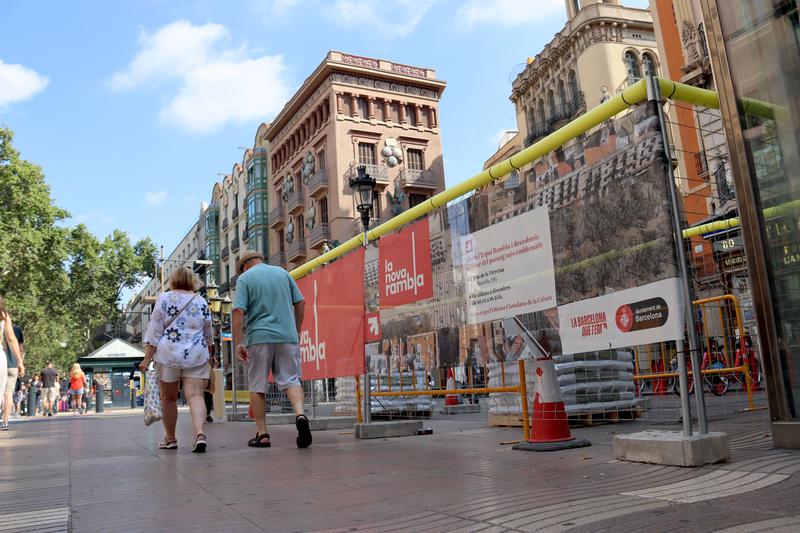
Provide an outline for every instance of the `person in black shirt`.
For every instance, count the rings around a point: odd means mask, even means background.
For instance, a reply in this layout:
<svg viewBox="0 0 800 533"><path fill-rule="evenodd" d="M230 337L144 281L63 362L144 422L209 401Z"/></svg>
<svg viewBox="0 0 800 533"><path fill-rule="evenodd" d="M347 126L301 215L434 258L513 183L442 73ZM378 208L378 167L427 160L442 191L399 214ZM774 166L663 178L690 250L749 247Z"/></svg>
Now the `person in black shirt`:
<svg viewBox="0 0 800 533"><path fill-rule="evenodd" d="M5 394L2 412L2 429L7 430L9 427L8 422L14 402L14 396L18 386L19 369L17 359L13 355L11 348L7 346L5 355L7 362L7 379L4 391L0 391L0 394ZM24 338L22 330L18 325L14 324L12 328L18 344L21 358L24 360Z"/></svg>
<svg viewBox="0 0 800 533"><path fill-rule="evenodd" d="M42 401L43 415L48 416L53 416L53 404L58 401L58 390L55 383L58 381L58 373L53 367L53 363L48 360L46 368L42 370L41 374L42 382Z"/></svg>

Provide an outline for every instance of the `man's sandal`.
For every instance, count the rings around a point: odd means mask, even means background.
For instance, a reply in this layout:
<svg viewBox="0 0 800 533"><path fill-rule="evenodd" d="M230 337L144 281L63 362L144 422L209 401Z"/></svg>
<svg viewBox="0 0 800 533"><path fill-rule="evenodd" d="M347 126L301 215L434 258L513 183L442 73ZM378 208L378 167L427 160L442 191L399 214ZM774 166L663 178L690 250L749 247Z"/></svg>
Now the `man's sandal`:
<svg viewBox="0 0 800 533"><path fill-rule="evenodd" d="M266 448L271 447L270 436L268 433L260 434L257 433L256 436L248 441L248 446L253 447L264 447Z"/></svg>
<svg viewBox="0 0 800 533"><path fill-rule="evenodd" d="M170 450L177 449L178 447L177 439L173 438L169 439L165 436L158 445L158 449L166 449Z"/></svg>
<svg viewBox="0 0 800 533"><path fill-rule="evenodd" d="M196 436L192 449L192 453L203 453L206 451L207 443L206 436L201 433Z"/></svg>
<svg viewBox="0 0 800 533"><path fill-rule="evenodd" d="M308 448L312 443L312 436L308 418L303 414L296 416L296 426L298 433L296 441L298 448Z"/></svg>

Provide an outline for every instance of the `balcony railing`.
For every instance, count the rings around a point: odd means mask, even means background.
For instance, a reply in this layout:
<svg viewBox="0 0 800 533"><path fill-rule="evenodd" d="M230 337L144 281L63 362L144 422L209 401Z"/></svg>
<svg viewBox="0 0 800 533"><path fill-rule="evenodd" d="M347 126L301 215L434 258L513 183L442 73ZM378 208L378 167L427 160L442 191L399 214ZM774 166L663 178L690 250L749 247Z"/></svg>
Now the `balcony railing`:
<svg viewBox="0 0 800 533"><path fill-rule="evenodd" d="M306 246L304 238L296 238L290 243L288 243L286 251L287 259L291 261L301 257L305 257L306 253Z"/></svg>
<svg viewBox="0 0 800 533"><path fill-rule="evenodd" d="M536 124L533 128L530 133L526 138L524 142L525 146L528 147L539 139L548 135L554 131L554 128L549 124Z"/></svg>
<svg viewBox="0 0 800 533"><path fill-rule="evenodd" d="M238 279L239 275L238 274L233 276L232 275L230 282L230 288L231 290L235 290L236 286L236 283Z"/></svg>
<svg viewBox="0 0 800 533"><path fill-rule="evenodd" d="M388 184L389 180L388 175L388 167L383 165L371 164L365 164L366 172L377 181L375 183ZM346 174L346 178L357 176L357 166L361 166L357 164L349 169Z"/></svg>
<svg viewBox="0 0 800 533"><path fill-rule="evenodd" d="M222 225L223 231L227 230L229 223L228 219L227 217L223 219Z"/></svg>
<svg viewBox="0 0 800 533"><path fill-rule="evenodd" d="M574 118L586 111L586 106L584 94L582 91L579 91L567 105L570 118Z"/></svg>
<svg viewBox="0 0 800 533"><path fill-rule="evenodd" d="M232 211L232 220L235 221L238 219L239 215L239 207L237 206L235 206Z"/></svg>
<svg viewBox="0 0 800 533"><path fill-rule="evenodd" d="M432 170L425 170L403 169L400 174L400 178L402 186L407 187L419 187L435 189L439 186L437 176Z"/></svg>
<svg viewBox="0 0 800 533"><path fill-rule="evenodd" d="M270 254L269 259L270 264L278 266L284 266L286 263L286 255L285 251L281 250Z"/></svg>
<svg viewBox="0 0 800 533"><path fill-rule="evenodd" d="M331 239L329 227L327 223L319 223L309 230L307 234L308 245L313 248Z"/></svg>
<svg viewBox="0 0 800 533"><path fill-rule="evenodd" d="M326 170L323 168L319 168L316 172L309 180L306 187L310 195L313 196L317 193L326 190L328 187L328 178Z"/></svg>
<svg viewBox="0 0 800 533"><path fill-rule="evenodd" d="M243 229L241 238L244 243L248 242L249 236L249 228L250 228L249 224L246 224L244 229Z"/></svg>
<svg viewBox="0 0 800 533"><path fill-rule="evenodd" d="M284 223L285 213L284 207L281 201L277 206L270 211L268 219L270 228L275 227L282 225Z"/></svg>
<svg viewBox="0 0 800 533"><path fill-rule="evenodd" d="M294 191L288 194L286 198L287 207L287 211L291 213L297 210L298 208L302 208L304 204L304 193L302 188L296 187Z"/></svg>
<svg viewBox="0 0 800 533"><path fill-rule="evenodd" d="M223 248L221 252L221 256L222 260L227 260L230 254L229 246L228 248L227 246Z"/></svg>
<svg viewBox="0 0 800 533"><path fill-rule="evenodd" d="M229 292L231 286L230 282L224 282L219 288L219 293L221 294L225 294Z"/></svg>
<svg viewBox="0 0 800 533"><path fill-rule="evenodd" d="M231 245L231 249L234 253L238 251L240 246L240 240L238 234L232 241Z"/></svg>

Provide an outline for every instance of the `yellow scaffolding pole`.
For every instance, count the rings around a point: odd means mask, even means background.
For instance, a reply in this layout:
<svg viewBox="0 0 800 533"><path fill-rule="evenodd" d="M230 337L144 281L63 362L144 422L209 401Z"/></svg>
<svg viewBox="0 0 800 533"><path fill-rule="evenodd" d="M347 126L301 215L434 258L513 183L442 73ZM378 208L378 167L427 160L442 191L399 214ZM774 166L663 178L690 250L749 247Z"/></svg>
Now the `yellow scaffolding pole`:
<svg viewBox="0 0 800 533"><path fill-rule="evenodd" d="M646 100L646 80L640 80L620 93L521 151L466 180L432 197L368 231L366 236L369 241L375 240L460 197L505 176L542 157L625 110ZM669 99L711 108L719 108L719 99L716 92L656 77L663 96ZM364 240L364 234L360 233L331 250L293 269L290 274L297 280L315 269L360 247ZM743 99L741 103L745 112L769 118L774 118L786 112L782 107L752 99ZM715 230L697 231L701 227L684 230L684 238ZM719 221L709 224L714 225L727 222L733 227L739 224L737 219L735 223L731 221Z"/></svg>

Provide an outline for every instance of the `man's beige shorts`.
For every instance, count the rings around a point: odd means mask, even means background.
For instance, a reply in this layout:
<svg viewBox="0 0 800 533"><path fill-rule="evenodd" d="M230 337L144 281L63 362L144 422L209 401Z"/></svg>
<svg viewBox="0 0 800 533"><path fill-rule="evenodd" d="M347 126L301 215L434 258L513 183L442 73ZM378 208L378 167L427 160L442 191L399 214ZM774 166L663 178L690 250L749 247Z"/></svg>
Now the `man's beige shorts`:
<svg viewBox="0 0 800 533"><path fill-rule="evenodd" d="M58 389L55 387L50 387L46 388L42 388L41 397L41 402L53 402L58 401Z"/></svg>
<svg viewBox="0 0 800 533"><path fill-rule="evenodd" d="M196 367L186 368L176 368L156 363L156 375L159 381L170 383L178 382L183 378L209 379L210 371L209 364L205 363L202 365Z"/></svg>
<svg viewBox="0 0 800 533"><path fill-rule="evenodd" d="M18 368L7 368L7 378L5 390L5 394L12 394L15 390L17 380L18 376Z"/></svg>

